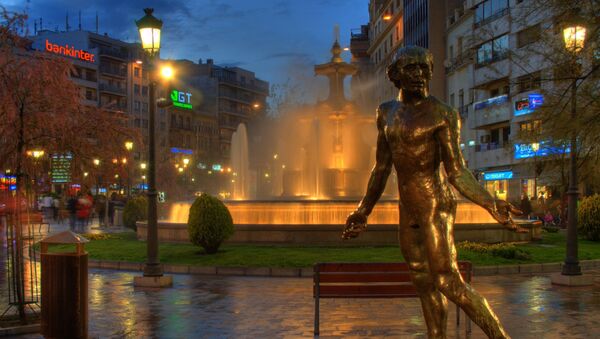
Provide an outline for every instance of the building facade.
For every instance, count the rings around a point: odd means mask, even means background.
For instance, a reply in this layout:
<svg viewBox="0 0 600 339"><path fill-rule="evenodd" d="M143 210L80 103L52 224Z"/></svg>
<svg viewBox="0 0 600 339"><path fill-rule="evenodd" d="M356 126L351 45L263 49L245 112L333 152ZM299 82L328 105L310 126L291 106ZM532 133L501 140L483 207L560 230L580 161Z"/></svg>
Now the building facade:
<svg viewBox="0 0 600 339"><path fill-rule="evenodd" d="M540 172L540 163L551 159L541 149L547 149L542 140L533 143L520 140L520 133L540 129L542 123L532 114L544 101L544 93L553 83L540 81L543 76L551 67L537 55L528 52L540 38L542 29L551 29L554 23L551 15L524 16L528 0L466 0L447 20L447 44L449 59L446 69L448 102L459 110L463 124L461 135L462 139L461 148L470 168L488 191L501 199L519 201L523 193L532 198L543 194L546 198L551 190L549 186L556 174L549 171Z"/></svg>

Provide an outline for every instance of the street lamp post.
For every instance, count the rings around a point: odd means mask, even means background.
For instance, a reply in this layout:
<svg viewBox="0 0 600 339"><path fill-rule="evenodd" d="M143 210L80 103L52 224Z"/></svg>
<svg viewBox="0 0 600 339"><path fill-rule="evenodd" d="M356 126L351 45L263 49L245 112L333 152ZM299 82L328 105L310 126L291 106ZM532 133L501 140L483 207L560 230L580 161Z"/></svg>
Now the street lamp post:
<svg viewBox="0 0 600 339"><path fill-rule="evenodd" d="M574 130L571 134L570 147L570 165L569 186L567 191L568 199L568 216L566 252L566 257L560 275L553 275L552 282L558 284L576 286L591 284L589 277L583 277L579 263L578 258L577 219L578 182L577 173L577 134ZM575 76L571 85L571 120L575 121L577 114L577 101L576 103L578 74L577 69L577 53L583 49L585 40L586 30L585 26L579 23L579 20L573 17L563 26L563 34L565 47L571 54L573 71Z"/></svg>
<svg viewBox="0 0 600 339"><path fill-rule="evenodd" d="M153 9L147 7L144 11L146 15L136 22L140 35L142 43L142 47L148 56L149 65L148 69L149 79L149 133L148 176L148 190L147 194L148 200L147 243L147 260L144 267L143 276L134 278L134 285L139 286L145 286L164 287L172 285L172 277L168 276L163 276L162 268L159 261L158 250L157 209L156 168L156 159L155 124L156 106L157 102L155 97L156 85L156 81L154 78L154 60L160 49L160 35L163 22L152 15Z"/></svg>

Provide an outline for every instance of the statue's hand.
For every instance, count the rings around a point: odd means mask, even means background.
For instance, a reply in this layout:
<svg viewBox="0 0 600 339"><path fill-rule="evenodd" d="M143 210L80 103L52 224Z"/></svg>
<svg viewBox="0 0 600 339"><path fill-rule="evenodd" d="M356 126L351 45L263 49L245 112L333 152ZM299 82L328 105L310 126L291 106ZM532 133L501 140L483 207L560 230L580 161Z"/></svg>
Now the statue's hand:
<svg viewBox="0 0 600 339"><path fill-rule="evenodd" d="M346 240L349 239L355 238L362 232L366 230L367 226L367 216L357 210L351 213L347 218L346 222L345 227L342 233L342 239Z"/></svg>
<svg viewBox="0 0 600 339"><path fill-rule="evenodd" d="M517 215L521 215L524 213L513 205L503 200L496 200L494 206L490 212L493 217L501 224L513 231L519 233L528 233L528 230L517 225L513 220L510 213Z"/></svg>

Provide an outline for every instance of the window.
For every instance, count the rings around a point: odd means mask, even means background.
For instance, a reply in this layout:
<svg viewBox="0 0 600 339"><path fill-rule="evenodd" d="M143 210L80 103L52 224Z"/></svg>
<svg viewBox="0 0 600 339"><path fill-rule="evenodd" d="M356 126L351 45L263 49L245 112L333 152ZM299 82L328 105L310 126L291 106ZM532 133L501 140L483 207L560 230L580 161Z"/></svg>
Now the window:
<svg viewBox="0 0 600 339"><path fill-rule="evenodd" d="M142 105L142 112L148 112L148 103L144 102Z"/></svg>
<svg viewBox="0 0 600 339"><path fill-rule="evenodd" d="M541 31L540 24L538 24L527 28L517 33L517 48L521 48L527 45L535 42L539 40L541 36Z"/></svg>
<svg viewBox="0 0 600 339"><path fill-rule="evenodd" d="M519 93L539 88L541 87L541 77L540 70L536 72L532 73L522 76L517 79L518 87L518 91Z"/></svg>
<svg viewBox="0 0 600 339"><path fill-rule="evenodd" d="M147 96L148 94L148 86L142 86L142 94L143 96Z"/></svg>
<svg viewBox="0 0 600 339"><path fill-rule="evenodd" d="M175 127L176 125L176 123L177 119L175 114L171 114L171 127Z"/></svg>
<svg viewBox="0 0 600 339"><path fill-rule="evenodd" d="M454 102L455 96L453 92L450 96L450 106L454 107Z"/></svg>
<svg viewBox="0 0 600 339"><path fill-rule="evenodd" d="M458 99L458 105L461 109L464 105L464 93L463 89L461 89L459 90Z"/></svg>
<svg viewBox="0 0 600 339"><path fill-rule="evenodd" d="M134 121L134 127L135 127L139 128L140 126L140 119L136 118Z"/></svg>
<svg viewBox="0 0 600 339"><path fill-rule="evenodd" d="M138 67L134 67L134 76L136 77L140 77L140 68Z"/></svg>
<svg viewBox="0 0 600 339"><path fill-rule="evenodd" d="M139 95L140 93L140 85L138 84L134 84L134 94Z"/></svg>
<svg viewBox="0 0 600 339"><path fill-rule="evenodd" d="M477 5L475 19L475 27L477 27L494 20L508 13L509 4L509 0L486 0Z"/></svg>
<svg viewBox="0 0 600 339"><path fill-rule="evenodd" d="M508 53L508 35L505 34L501 36L487 42L479 46L477 50L477 64L481 65L490 63L504 59Z"/></svg>
<svg viewBox="0 0 600 339"><path fill-rule="evenodd" d="M134 110L139 112L140 110L140 101L134 101Z"/></svg>
<svg viewBox="0 0 600 339"><path fill-rule="evenodd" d="M541 132L541 120L534 120L530 121L522 122L519 125L519 129L521 133L540 134Z"/></svg>

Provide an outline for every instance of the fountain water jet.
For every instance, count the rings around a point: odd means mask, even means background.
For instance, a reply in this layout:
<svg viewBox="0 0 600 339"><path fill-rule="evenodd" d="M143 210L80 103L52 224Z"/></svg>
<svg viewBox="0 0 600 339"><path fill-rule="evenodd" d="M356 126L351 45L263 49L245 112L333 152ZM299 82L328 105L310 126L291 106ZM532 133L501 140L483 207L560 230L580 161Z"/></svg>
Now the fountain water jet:
<svg viewBox="0 0 600 339"><path fill-rule="evenodd" d="M244 124L239 124L236 131L232 134L231 151L231 165L233 173L233 193L232 198L235 200L246 200L250 198L249 193L249 168L248 145L248 141L246 127Z"/></svg>

